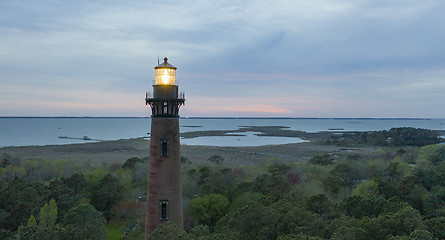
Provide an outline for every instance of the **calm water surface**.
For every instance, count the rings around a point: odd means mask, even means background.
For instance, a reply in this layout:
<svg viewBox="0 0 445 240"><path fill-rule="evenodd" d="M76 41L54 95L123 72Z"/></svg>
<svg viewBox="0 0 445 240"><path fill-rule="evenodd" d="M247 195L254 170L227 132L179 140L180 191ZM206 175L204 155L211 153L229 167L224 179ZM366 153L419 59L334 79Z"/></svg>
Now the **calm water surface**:
<svg viewBox="0 0 445 240"><path fill-rule="evenodd" d="M97 140L112 140L144 137L148 137L151 122L150 118L0 118L0 147L9 146L16 146L62 144L81 143ZM258 119L248 118L231 118L225 119L203 118L180 118L180 132L216 130L236 130L242 126L286 126L293 130L297 130L311 132L339 130L348 131L364 131L387 130L393 127L412 127L436 130L445 130L445 119L429 119L425 120L419 119L272 119L262 118ZM248 132L243 136L203 137L181 140L181 144L198 145L227 146L257 146L271 144L279 144L301 142L299 138L257 136L252 132ZM92 139L88 141L81 139L85 136Z"/></svg>

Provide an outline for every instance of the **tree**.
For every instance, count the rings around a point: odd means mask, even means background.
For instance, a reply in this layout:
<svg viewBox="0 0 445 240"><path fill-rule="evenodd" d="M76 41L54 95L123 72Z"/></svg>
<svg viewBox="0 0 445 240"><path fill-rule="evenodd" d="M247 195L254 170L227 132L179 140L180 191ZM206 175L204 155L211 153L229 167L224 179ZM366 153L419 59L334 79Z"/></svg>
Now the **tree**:
<svg viewBox="0 0 445 240"><path fill-rule="evenodd" d="M192 228L189 232L190 236L194 239L201 239L210 234L209 228L207 226L203 225L196 225L196 226Z"/></svg>
<svg viewBox="0 0 445 240"><path fill-rule="evenodd" d="M416 240L433 239L433 234L425 230L415 230L409 235L409 239Z"/></svg>
<svg viewBox="0 0 445 240"><path fill-rule="evenodd" d="M445 239L445 217L435 217L437 218L433 218L426 221L427 230L432 233L435 238L440 239Z"/></svg>
<svg viewBox="0 0 445 240"><path fill-rule="evenodd" d="M70 188L61 180L56 179L56 180L51 181L49 185L49 192L50 190L49 198L54 199L57 203L57 211L59 215L59 216L63 218L66 213L70 208L74 207L76 203L81 196L80 195L76 195L71 188Z"/></svg>
<svg viewBox="0 0 445 240"><path fill-rule="evenodd" d="M311 236L301 233L299 234L288 234L282 235L277 238L277 240L323 240L324 238L317 237Z"/></svg>
<svg viewBox="0 0 445 240"><path fill-rule="evenodd" d="M421 216L418 211L414 209L410 206L403 208L398 211L391 214L380 214L377 218L372 218L364 217L362 221L362 225L367 232L367 239L386 239L390 236L409 236L413 231L418 230L425 230L424 224L423 224Z"/></svg>
<svg viewBox="0 0 445 240"><path fill-rule="evenodd" d="M0 229L3 228L4 225L10 214L3 209L0 208L0 227L1 225Z"/></svg>
<svg viewBox="0 0 445 240"><path fill-rule="evenodd" d="M307 200L307 209L317 214L322 217L326 218L331 211L332 211L333 205L326 196L325 194L320 194L312 196Z"/></svg>
<svg viewBox="0 0 445 240"><path fill-rule="evenodd" d="M230 210L235 210L240 209L245 206L250 202L253 201L257 201L262 198L264 197L264 195L260 193L248 191L244 192L240 193L242 194L236 194L230 206Z"/></svg>
<svg viewBox="0 0 445 240"><path fill-rule="evenodd" d="M120 184L118 179L111 174L107 174L100 180L97 186L93 190L91 202L94 207L100 211L104 211L104 215L108 222L110 220L111 210L114 205L123 198L123 194L124 188Z"/></svg>
<svg viewBox="0 0 445 240"><path fill-rule="evenodd" d="M333 240L348 240L365 239L366 233L362 228L357 227L353 227L345 225L343 226L341 226L335 230L333 234L330 239Z"/></svg>
<svg viewBox="0 0 445 240"><path fill-rule="evenodd" d="M37 226L23 226L21 227L20 227L16 234L14 239L21 240L51 240L58 239L58 230L54 228L41 228Z"/></svg>
<svg viewBox="0 0 445 240"><path fill-rule="evenodd" d="M343 187L352 188L358 179L358 175L357 170L347 164L342 163L335 166L330 172L328 177L324 183L325 187L331 191L331 192L336 193Z"/></svg>
<svg viewBox="0 0 445 240"><path fill-rule="evenodd" d="M232 185L236 178L230 168L225 168L218 171L212 171L207 172L207 171L203 172L198 183L199 185L199 195L203 195L213 193L224 194L222 195L230 196L232 189Z"/></svg>
<svg viewBox="0 0 445 240"><path fill-rule="evenodd" d="M290 185L294 185L300 182L301 181L300 177L298 173L288 173L287 176L287 180Z"/></svg>
<svg viewBox="0 0 445 240"><path fill-rule="evenodd" d="M396 186L394 181L387 180L383 180L379 178L375 180L377 182L378 186L377 191L379 196L380 195L384 197L384 198L388 199L395 196L400 196L400 194Z"/></svg>
<svg viewBox="0 0 445 240"><path fill-rule="evenodd" d="M190 215L196 218L199 224L204 224L213 227L220 218L224 216L227 212L229 207L229 200L224 196L220 194L215 194L211 193L202 197L197 197L193 199L189 202L190 211Z"/></svg>
<svg viewBox="0 0 445 240"><path fill-rule="evenodd" d="M198 172L200 176L199 175L198 185L200 185L204 183L209 176L210 176L211 172L209 168L204 166L205 167L201 167L198 171ZM191 172L193 171L189 171L189 173Z"/></svg>
<svg viewBox="0 0 445 240"><path fill-rule="evenodd" d="M283 164L274 164L270 166L269 165L267 169L269 173L274 174L281 174L285 175L290 171L291 167L287 165Z"/></svg>
<svg viewBox="0 0 445 240"><path fill-rule="evenodd" d="M58 233L59 229L56 225L57 217L57 207L55 203L54 199L51 199L50 204L45 204L45 206L40 209L39 218L39 222L38 226L34 215L31 214L30 218L29 218L26 226L21 225L17 231L16 238L25 240L32 239L36 239L49 240L58 239Z"/></svg>
<svg viewBox="0 0 445 240"><path fill-rule="evenodd" d="M115 218L122 219L130 219L135 218L138 214L139 211L143 208L145 209L141 202L139 202L132 200L122 200L124 201L120 201L114 205L112 209L112 213Z"/></svg>
<svg viewBox="0 0 445 240"><path fill-rule="evenodd" d="M180 159L182 165L183 165L187 163L191 163L187 157L181 156Z"/></svg>
<svg viewBox="0 0 445 240"><path fill-rule="evenodd" d="M85 176L81 173L74 173L68 178L63 178L61 179L63 183L73 190L74 194L77 195L81 193L87 185L87 182Z"/></svg>
<svg viewBox="0 0 445 240"><path fill-rule="evenodd" d="M37 223L35 218L31 213L31 215L28 220L27 225L28 226L37 226Z"/></svg>
<svg viewBox="0 0 445 240"><path fill-rule="evenodd" d="M412 172L412 174L415 178L415 182L418 184L422 185L424 187L429 191L430 191L434 184L433 179L434 172L429 169L417 168Z"/></svg>
<svg viewBox="0 0 445 240"><path fill-rule="evenodd" d="M49 203L49 205L45 203L45 205L40 209L39 218L39 227L48 228L52 228L56 226L57 219L58 215L58 210L55 199L51 199Z"/></svg>
<svg viewBox="0 0 445 240"><path fill-rule="evenodd" d="M217 164L222 164L224 162L224 158L218 155L215 155L211 156L208 160L208 161L213 162Z"/></svg>
<svg viewBox="0 0 445 240"><path fill-rule="evenodd" d="M345 213L345 215L350 216L357 218L361 218L365 216L371 217L372 216L378 216L383 209L384 205L386 201L382 197L373 195L361 196L354 195L347 197L341 202L340 207Z"/></svg>
<svg viewBox="0 0 445 240"><path fill-rule="evenodd" d="M409 235L412 231L424 228L424 225L422 221L422 218L419 212L415 209L410 206L409 206L400 210L392 215L391 217L396 223L397 228L395 230L406 234Z"/></svg>
<svg viewBox="0 0 445 240"><path fill-rule="evenodd" d="M438 143L440 141L436 132L430 130L417 128L407 127L402 127L400 128L392 128L387 132L387 136L390 140L388 141L388 145L393 146L421 146Z"/></svg>
<svg viewBox="0 0 445 240"><path fill-rule="evenodd" d="M417 178L413 175L408 175L403 178L399 183L397 187L399 191L401 194L401 198L405 200L412 206L417 209L422 213L425 213L426 204L425 200L431 195L423 186L419 184L419 179Z"/></svg>
<svg viewBox="0 0 445 240"><path fill-rule="evenodd" d="M310 236L324 237L326 230L325 228L326 226L323 219L317 215L302 207L303 206L296 205L288 210L284 215L277 227L280 233L304 234Z"/></svg>
<svg viewBox="0 0 445 240"><path fill-rule="evenodd" d="M134 169L137 163L143 162L144 161L137 157L134 157L127 159L123 165L122 166L123 169Z"/></svg>
<svg viewBox="0 0 445 240"><path fill-rule="evenodd" d="M12 231L15 231L21 224L26 222L31 214L36 214L42 205L47 201L48 191L47 187L43 183L37 182L26 182L17 178L16 180L10 181L0 192L0 209L7 213L3 220L1 221L2 225L1 228Z"/></svg>
<svg viewBox="0 0 445 240"><path fill-rule="evenodd" d="M383 213L386 214L392 214L401 210L409 206L410 205L406 202L402 201L397 197L393 197L389 199L388 199L384 205L383 208Z"/></svg>
<svg viewBox="0 0 445 240"><path fill-rule="evenodd" d="M101 215L92 205L88 204L81 204L67 212L64 223L65 227L62 233L62 239L73 239L74 235L75 237L74 239L106 239L105 219Z"/></svg>
<svg viewBox="0 0 445 240"><path fill-rule="evenodd" d="M286 165L282 164L275 164L268 167L269 174L264 174L259 176L255 178L254 183L255 187L254 190L264 194L268 194L273 192L284 193L288 193L290 189L290 184L287 178L287 175L290 169L290 167Z"/></svg>
<svg viewBox="0 0 445 240"><path fill-rule="evenodd" d="M8 230L2 229L0 229L0 239L14 239L15 235L15 233Z"/></svg>
<svg viewBox="0 0 445 240"><path fill-rule="evenodd" d="M377 193L378 183L373 180L367 180L359 183L356 188L352 191L352 195L367 196L365 195L375 194Z"/></svg>
<svg viewBox="0 0 445 240"><path fill-rule="evenodd" d="M6 168L5 167L11 164L9 160L7 159L3 159L1 165L2 168Z"/></svg>
<svg viewBox="0 0 445 240"><path fill-rule="evenodd" d="M434 165L438 165L439 163L444 161L445 159L445 147L442 147L442 146L438 148L429 156L429 161Z"/></svg>
<svg viewBox="0 0 445 240"><path fill-rule="evenodd" d="M50 240L57 239L57 235L58 229L57 229L53 227L48 228L48 227L37 226L37 223L35 218L32 214L28 220L28 221L26 226L21 225L18 229L16 235L16 239L21 240L37 239L46 240Z"/></svg>
<svg viewBox="0 0 445 240"><path fill-rule="evenodd" d="M215 232L231 232L235 235L238 235L237 238L227 238L230 239L256 239L260 240L271 239L275 239L277 236L276 226L279 221L279 217L277 213L271 209L257 202L253 201L248 204L244 207L226 215L218 221ZM225 239L223 238L215 238L216 239Z"/></svg>
<svg viewBox="0 0 445 240"><path fill-rule="evenodd" d="M169 221L157 227L155 231L148 236L147 240L171 240L188 239L186 238L188 234L179 227L170 221Z"/></svg>
<svg viewBox="0 0 445 240"><path fill-rule="evenodd" d="M322 165L323 166L330 165L334 163L334 159L331 155L327 154L322 154L324 155L318 154L316 156L312 157L309 161L309 163L314 164Z"/></svg>
<svg viewBox="0 0 445 240"><path fill-rule="evenodd" d="M351 217L344 216L340 216L332 221L329 225L328 228L331 235L332 236L328 239L339 240L347 240L362 239L366 239L366 232L363 228L362 225L358 219Z"/></svg>
<svg viewBox="0 0 445 240"><path fill-rule="evenodd" d="M341 143L361 143L384 146L422 146L426 145L439 143L441 141L438 137L437 133L431 130L408 127L403 127L399 128L391 128L388 132L387 130L371 132L363 132L345 133L341 135L342 142L338 136L331 136L328 142Z"/></svg>

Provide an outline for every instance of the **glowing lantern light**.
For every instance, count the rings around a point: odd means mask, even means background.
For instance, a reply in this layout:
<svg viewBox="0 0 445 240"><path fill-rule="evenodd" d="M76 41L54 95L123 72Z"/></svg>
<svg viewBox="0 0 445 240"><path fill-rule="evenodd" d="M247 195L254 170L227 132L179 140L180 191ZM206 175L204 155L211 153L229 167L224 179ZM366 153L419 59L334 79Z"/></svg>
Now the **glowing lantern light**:
<svg viewBox="0 0 445 240"><path fill-rule="evenodd" d="M156 72L155 73L155 85L176 85L176 67L175 67L167 62L168 58L164 58L164 62L155 67Z"/></svg>
<svg viewBox="0 0 445 240"><path fill-rule="evenodd" d="M162 83L165 84L170 84L170 78L166 69L164 69L164 72L162 76Z"/></svg>

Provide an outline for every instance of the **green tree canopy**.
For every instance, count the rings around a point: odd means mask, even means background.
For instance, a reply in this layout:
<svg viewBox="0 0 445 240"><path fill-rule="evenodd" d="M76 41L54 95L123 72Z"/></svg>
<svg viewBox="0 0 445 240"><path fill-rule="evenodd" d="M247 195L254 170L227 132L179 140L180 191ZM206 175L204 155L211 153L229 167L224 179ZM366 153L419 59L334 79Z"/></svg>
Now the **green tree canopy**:
<svg viewBox="0 0 445 240"><path fill-rule="evenodd" d="M123 169L134 169L134 167L135 167L137 163L143 162L144 161L137 157L134 157L127 159L123 165L122 166Z"/></svg>
<svg viewBox="0 0 445 240"><path fill-rule="evenodd" d="M75 239L106 239L105 219L101 215L92 205L88 204L80 204L66 213L64 224L65 228L62 235L68 239L69 239L73 236L79 237Z"/></svg>
<svg viewBox="0 0 445 240"><path fill-rule="evenodd" d="M163 224L162 224L155 229L155 231L148 236L147 240L183 240L190 239L189 237L188 239L188 234L179 227L170 221Z"/></svg>
<svg viewBox="0 0 445 240"><path fill-rule="evenodd" d="M217 232L226 232L228 231L233 232L239 235L237 239L256 239L260 240L264 239L275 239L277 236L276 226L279 221L279 217L275 211L259 203L254 201L241 208L226 215L218 222L216 226Z"/></svg>
<svg viewBox="0 0 445 240"><path fill-rule="evenodd" d="M340 189L345 187L348 188L352 188L357 181L358 179L358 174L356 169L347 164L342 163L337 165L329 172L329 176L327 178L324 183L325 187L334 193L338 192Z"/></svg>
<svg viewBox="0 0 445 240"><path fill-rule="evenodd" d="M46 204L40 209L39 216L39 226L45 228L52 228L56 226L56 224L58 216L58 210L55 199L51 199L49 203L49 204L44 203Z"/></svg>
<svg viewBox="0 0 445 240"><path fill-rule="evenodd" d="M330 165L334 163L334 159L331 155L327 154L317 154L309 160L309 163L314 164L323 165L321 166Z"/></svg>
<svg viewBox="0 0 445 240"><path fill-rule="evenodd" d="M96 185L92 194L91 200L91 204L97 209L104 212L104 216L106 217L107 221L109 221L111 213L112 207L119 201L123 198L124 191L124 187L120 183L118 179L111 174L107 174L99 181L98 185Z"/></svg>
<svg viewBox="0 0 445 240"><path fill-rule="evenodd" d="M68 178L63 178L61 179L63 183L67 185L76 195L82 193L82 192L85 188L87 186L87 182L85 176L81 173L74 173Z"/></svg>
<svg viewBox="0 0 445 240"><path fill-rule="evenodd" d="M364 196L377 194L378 184L376 181L372 180L366 180L361 182L360 182L352 192L352 195Z"/></svg>
<svg viewBox="0 0 445 240"><path fill-rule="evenodd" d="M14 232L21 224L26 222L31 214L37 214L43 203L47 201L48 189L43 183L37 182L26 182L17 178L16 180L10 181L0 192L0 208L6 213L3 220L0 223L3 223L0 227Z"/></svg>
<svg viewBox="0 0 445 240"><path fill-rule="evenodd" d="M205 195L202 197L197 197L191 200L189 204L190 212L191 215L196 218L199 224L204 224L213 227L219 219L225 215L228 211L229 205L229 200L223 195L219 194L215 194L211 194Z"/></svg>

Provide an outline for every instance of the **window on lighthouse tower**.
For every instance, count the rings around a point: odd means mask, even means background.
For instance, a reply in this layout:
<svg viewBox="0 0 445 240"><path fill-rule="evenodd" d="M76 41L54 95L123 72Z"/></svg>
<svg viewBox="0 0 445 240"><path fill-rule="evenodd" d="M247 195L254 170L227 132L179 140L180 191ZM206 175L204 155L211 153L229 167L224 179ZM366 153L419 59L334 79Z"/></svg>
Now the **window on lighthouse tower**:
<svg viewBox="0 0 445 240"><path fill-rule="evenodd" d="M160 203L160 220L168 220L167 209L168 211L168 200L161 200Z"/></svg>
<svg viewBox="0 0 445 240"><path fill-rule="evenodd" d="M163 107L162 114L167 114L168 112L168 107L167 109L168 103L167 102L163 102Z"/></svg>
<svg viewBox="0 0 445 240"><path fill-rule="evenodd" d="M167 157L168 155L168 150L167 152L168 148L168 141L166 140L162 140L162 151L161 156L163 157Z"/></svg>

